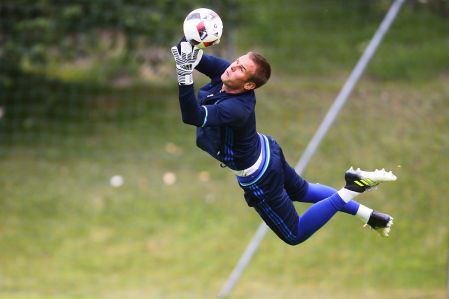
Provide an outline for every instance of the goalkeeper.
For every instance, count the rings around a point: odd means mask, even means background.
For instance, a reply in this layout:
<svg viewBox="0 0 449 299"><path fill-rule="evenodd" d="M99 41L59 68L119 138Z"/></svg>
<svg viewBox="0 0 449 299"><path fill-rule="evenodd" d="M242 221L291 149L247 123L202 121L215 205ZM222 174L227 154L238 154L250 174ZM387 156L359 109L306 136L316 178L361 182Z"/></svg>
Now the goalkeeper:
<svg viewBox="0 0 449 299"><path fill-rule="evenodd" d="M287 244L296 245L306 240L324 225L338 212L342 212L357 216L369 227L377 231L383 236L388 236L394 219L390 216L373 210L353 200L358 195L384 181L391 181L397 179L392 173L381 170L370 172L350 168L345 174L345 186L338 191L328 186L310 183L296 173L294 169L286 162L281 148L272 137L257 132L255 110L256 101L255 90L263 85L268 81L271 71L270 65L263 56L254 52L250 52L238 58L232 63L214 56L203 54L202 50L193 47L184 39L176 46L171 49L175 60L179 86L179 102L184 123L196 126L196 140L198 147L205 151L235 174L238 183L244 192L244 197L248 205L254 208L269 227ZM209 77L211 81L199 89L197 98L195 94L192 73L194 69ZM298 214L292 201L314 203L302 215Z"/></svg>

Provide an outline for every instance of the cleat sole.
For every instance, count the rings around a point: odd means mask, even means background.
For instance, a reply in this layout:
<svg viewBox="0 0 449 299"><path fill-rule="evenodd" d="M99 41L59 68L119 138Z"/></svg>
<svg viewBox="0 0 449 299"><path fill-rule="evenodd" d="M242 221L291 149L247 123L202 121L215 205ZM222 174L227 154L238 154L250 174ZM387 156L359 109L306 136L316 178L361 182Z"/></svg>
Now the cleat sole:
<svg viewBox="0 0 449 299"><path fill-rule="evenodd" d="M352 167L348 169L346 173L350 173L358 176L362 179L366 179L371 180L378 183L383 182L392 181L396 181L397 179L396 175L393 174L392 171L387 171L384 169L378 170L377 168L376 170L371 172L369 171L364 171L359 168L355 169Z"/></svg>

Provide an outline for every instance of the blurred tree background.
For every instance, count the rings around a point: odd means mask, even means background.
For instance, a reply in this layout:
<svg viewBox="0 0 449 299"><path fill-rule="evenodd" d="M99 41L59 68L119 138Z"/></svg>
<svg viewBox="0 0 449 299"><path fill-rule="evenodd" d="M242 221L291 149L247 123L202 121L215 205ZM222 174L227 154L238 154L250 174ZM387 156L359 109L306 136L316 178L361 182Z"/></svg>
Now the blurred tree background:
<svg viewBox="0 0 449 299"><path fill-rule="evenodd" d="M96 94L112 89L134 85L163 85L172 74L170 59L166 48L177 41L182 34L181 25L186 12L199 5L216 9L226 22L224 31L223 44L212 51L230 58L235 56L236 42L236 29L247 23L253 24L244 35L238 35L243 46L248 47L270 41L264 45L267 52L271 49L278 51L278 45L289 45L299 39L304 45L313 35L300 33L298 38L293 40L288 37L288 31L282 32L270 29L273 21L267 21L271 16L265 14L285 12L274 8L255 14L252 6L271 7L250 0L244 5L234 0L219 1L213 0L199 2L162 0L156 1L124 0L68 1L31 1L26 0L14 1L5 0L1 2L0 63L0 109L1 113L0 134L3 146L32 142L51 142L52 134L74 133L71 130L91 131L91 128L69 124L85 121L93 115L107 117L105 110L113 104L99 103L83 93ZM321 9L329 1L319 1L298 13L315 14L313 18L322 20L320 26L339 26L345 22L349 25L377 20L384 14L390 5L390 1L341 1L334 3L332 11ZM315 48L289 46L281 50L287 55L294 55L297 51L309 64L305 63L298 66L285 60L283 55L273 55L273 62L289 72L326 72L332 64L343 64L354 56L348 49L322 47L325 55L320 63L316 63ZM446 18L449 10L446 0L410 1L409 5L415 12L430 11L430 17ZM53 118L69 122L62 127L58 125L52 130ZM341 17L349 8L352 17L345 20ZM391 77L395 70L392 66L384 72ZM366 32L361 30L352 36L356 38ZM405 71L399 67L397 77ZM347 55L342 61L337 55ZM70 147L79 145L78 139ZM283 7L294 4L287 1ZM335 19L339 19L340 25L335 25ZM337 33L335 42L342 37ZM278 15L278 21L286 16ZM444 64L439 67L443 69L448 65ZM296 14L296 8L289 11ZM73 152L80 153L78 148Z"/></svg>
<svg viewBox="0 0 449 299"><path fill-rule="evenodd" d="M169 48L181 38L183 17L195 7L209 7L219 13L225 25L221 44L205 51L232 59L250 49L262 52L272 64L273 74L270 83L258 92L258 130L278 138L290 163L295 163L392 3L388 0L290 0L268 1L207 0L203 1L141 0L1 0L0 11L0 298L164 298L212 298L221 287L261 220L246 206L233 176L195 148L194 129L181 123L177 97L177 86ZM449 193L446 182L449 159L449 35L449 5L447 0L408 0L335 124L305 174L308 179L337 187L341 185L341 171L351 165L368 168L387 167L397 173L400 180L366 196L369 206L395 215L396 223L388 241L361 230L354 218L341 216L300 247L287 247L270 233L231 298L311 298L422 298L441 299L446 297L449 205L443 195ZM111 185L110 178L119 175L123 177L123 186ZM207 81L195 73L197 87Z"/></svg>
<svg viewBox="0 0 449 299"><path fill-rule="evenodd" d="M70 121L79 122L89 117L88 112L93 110L91 99L82 95L85 91L89 94L102 92L111 88L127 86L140 83L159 84L168 78L166 68L169 58L167 48L182 36L182 23L186 13L196 5L190 1L124 1L120 0L106 1L28 1L2 1L0 8L1 17L0 48L0 106L2 118L0 125L0 134L3 146L29 142L51 142L51 135L59 133L51 128L55 119L70 122L64 126L69 131L71 127ZM232 20L239 7L237 1L211 1L201 3L222 12L222 17ZM225 34L232 33L228 29ZM62 134L68 133L62 129Z"/></svg>

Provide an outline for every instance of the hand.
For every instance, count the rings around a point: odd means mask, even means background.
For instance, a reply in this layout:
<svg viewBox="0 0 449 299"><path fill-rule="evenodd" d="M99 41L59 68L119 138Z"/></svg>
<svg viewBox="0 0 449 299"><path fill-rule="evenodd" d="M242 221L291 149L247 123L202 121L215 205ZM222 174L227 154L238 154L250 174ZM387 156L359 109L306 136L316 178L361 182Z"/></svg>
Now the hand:
<svg viewBox="0 0 449 299"><path fill-rule="evenodd" d="M192 77L193 70L200 61L203 54L202 50L192 46L189 42L180 42L179 49L175 46L171 48L171 51L175 60L179 86L180 85L189 85L193 84L193 75Z"/></svg>
<svg viewBox="0 0 449 299"><path fill-rule="evenodd" d="M178 43L176 47L177 47L178 52L189 53L193 51L195 50L193 49L200 49L199 53L198 51L198 56L194 64L193 63L193 68L194 68L198 65L202 58L203 52L203 51L201 48L197 47L186 40L185 36L183 36L181 40Z"/></svg>

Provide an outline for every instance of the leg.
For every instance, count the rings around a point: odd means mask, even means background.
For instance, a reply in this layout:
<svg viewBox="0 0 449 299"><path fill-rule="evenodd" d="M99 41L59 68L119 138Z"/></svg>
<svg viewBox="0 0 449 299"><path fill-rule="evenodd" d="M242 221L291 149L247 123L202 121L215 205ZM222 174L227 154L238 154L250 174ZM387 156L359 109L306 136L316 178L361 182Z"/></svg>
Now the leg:
<svg viewBox="0 0 449 299"><path fill-rule="evenodd" d="M317 203L334 194L337 190L324 185L309 183L303 180L289 164L285 160L281 152L281 158L285 177L284 184L287 192L292 200L300 202ZM374 210L351 199L350 198L340 211L348 214L357 216L363 223L379 232L381 236L388 236L393 222L393 218L387 214L381 213ZM392 173L388 173L382 170L381 171L367 172L351 169L346 174L347 187L353 191L362 192L371 187L368 182L370 177L376 180L382 181L395 180L396 178ZM365 177L369 179L368 180L363 183L368 185L361 186L353 181ZM379 184L371 180L374 185ZM348 178L350 181L348 186Z"/></svg>
<svg viewBox="0 0 449 299"><path fill-rule="evenodd" d="M292 245L296 245L305 241L329 221L337 212L343 208L346 203L341 199L337 192L329 197L314 204L300 217L297 213L295 209L292 201L285 190L283 190L275 196L270 196L271 190L264 191L263 186L253 185L245 192L245 197L249 205L254 207L258 213L269 227L284 241L288 244Z"/></svg>
<svg viewBox="0 0 449 299"><path fill-rule="evenodd" d="M294 201L312 203L316 203L332 195L338 191L334 189L325 185L315 184L309 183L305 181L299 176L296 172L286 161L283 155L281 157L283 170L285 174L284 186L291 199ZM360 205L357 201L350 200L343 208L341 211L352 215L356 215L359 209Z"/></svg>
<svg viewBox="0 0 449 299"><path fill-rule="evenodd" d="M292 200L300 202L316 203L332 195L338 191L325 185L308 183L298 175L294 169L286 162L281 149L281 158L283 170L285 175L284 184L286 190ZM340 211L351 215L355 215L365 223L367 223L373 210L353 200L349 200L346 204Z"/></svg>
<svg viewBox="0 0 449 299"><path fill-rule="evenodd" d="M338 191L334 189L325 185L309 183L307 193L299 200L300 202L315 203L324 199L328 197L337 192ZM361 204L353 200L351 200L343 207L344 208L340 211L352 215L356 215L358 210Z"/></svg>
<svg viewBox="0 0 449 299"><path fill-rule="evenodd" d="M308 183L308 187L309 187L307 192L303 198L298 201L302 202L315 203L337 192L338 191L334 189L325 185ZM343 212L352 215L356 216L360 219L365 223L367 223L373 211L372 209L365 206L353 200L349 200L340 212Z"/></svg>
<svg viewBox="0 0 449 299"><path fill-rule="evenodd" d="M298 232L300 236L303 241L310 237L312 234L326 224L337 211L341 211L347 204L340 197L337 192L330 196L314 204L307 209L304 214L300 217L298 225Z"/></svg>
<svg viewBox="0 0 449 299"><path fill-rule="evenodd" d="M286 163L279 146L271 139L270 150L271 148L271 157L269 166L263 177L255 183L249 186L242 187L245 191L245 197L249 206L253 206L266 223L282 240L291 245L299 244L307 239L324 225L339 211L345 206L346 202L336 193L316 203L307 210L302 217L299 217L289 193L285 186L285 176L291 174L284 171ZM307 190L307 183L299 176L296 173L293 178L296 184L295 190L289 189L290 193L295 192L295 196L302 197Z"/></svg>

